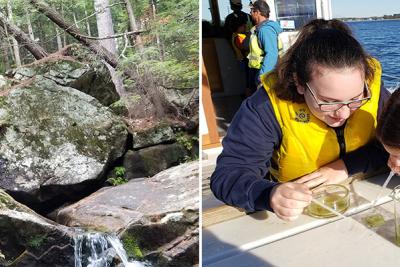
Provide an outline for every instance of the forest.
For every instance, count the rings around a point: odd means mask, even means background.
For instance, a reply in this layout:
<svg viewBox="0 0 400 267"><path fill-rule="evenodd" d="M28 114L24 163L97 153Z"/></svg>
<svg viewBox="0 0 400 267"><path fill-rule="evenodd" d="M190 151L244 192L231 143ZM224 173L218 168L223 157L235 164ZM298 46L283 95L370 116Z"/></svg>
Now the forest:
<svg viewBox="0 0 400 267"><path fill-rule="evenodd" d="M78 43L86 46L96 55L113 67L121 75L123 84L118 86L117 90L120 95L133 91L133 87L139 87L160 86L166 88L198 88L198 2L191 0L176 1L136 0L113 1L107 0L73 0L69 1L57 0L41 1L29 0L0 0L0 8L0 51L1 55L0 68L0 74L11 68L27 64L61 50L71 44ZM163 111L157 110L159 116L163 115Z"/></svg>
<svg viewBox="0 0 400 267"><path fill-rule="evenodd" d="M192 266L198 264L199 214L198 190L199 9L197 0L0 0L0 266L105 266Z"/></svg>

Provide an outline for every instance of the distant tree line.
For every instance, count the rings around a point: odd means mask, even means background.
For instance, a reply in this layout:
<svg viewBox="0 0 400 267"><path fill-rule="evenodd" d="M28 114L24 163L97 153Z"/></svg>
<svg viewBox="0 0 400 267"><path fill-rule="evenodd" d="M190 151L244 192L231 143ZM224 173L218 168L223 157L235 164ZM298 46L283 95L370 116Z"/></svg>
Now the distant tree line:
<svg viewBox="0 0 400 267"><path fill-rule="evenodd" d="M358 18L354 17L340 18L340 20L347 21L367 20L385 20L396 19L400 19L400 14L395 14L391 15L378 16L366 17L361 17L363 18L356 17Z"/></svg>

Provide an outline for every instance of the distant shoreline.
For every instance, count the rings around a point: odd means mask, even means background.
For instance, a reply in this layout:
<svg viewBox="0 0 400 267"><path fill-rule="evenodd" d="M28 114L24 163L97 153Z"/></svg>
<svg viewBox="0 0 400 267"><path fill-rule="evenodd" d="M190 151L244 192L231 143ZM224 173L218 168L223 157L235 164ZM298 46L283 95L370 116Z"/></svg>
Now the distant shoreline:
<svg viewBox="0 0 400 267"><path fill-rule="evenodd" d="M383 18L376 19L364 18L357 19L357 18L352 19L344 18L336 18L336 19L346 22L363 22L368 21L366 22L371 21L387 21L400 20L400 18L385 19Z"/></svg>

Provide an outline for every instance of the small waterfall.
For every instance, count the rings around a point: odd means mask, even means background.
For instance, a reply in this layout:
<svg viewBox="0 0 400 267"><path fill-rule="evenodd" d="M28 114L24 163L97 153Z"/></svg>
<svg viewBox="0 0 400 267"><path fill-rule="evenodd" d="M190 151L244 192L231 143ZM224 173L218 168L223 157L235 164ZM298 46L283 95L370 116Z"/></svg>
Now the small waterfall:
<svg viewBox="0 0 400 267"><path fill-rule="evenodd" d="M145 263L137 261L129 261L126 253L121 242L118 237L101 233L83 233L75 235L74 239L75 247L74 245L75 267L109 267L113 266L130 267L148 267L149 265ZM117 255L122 262L122 264L116 265L113 261Z"/></svg>

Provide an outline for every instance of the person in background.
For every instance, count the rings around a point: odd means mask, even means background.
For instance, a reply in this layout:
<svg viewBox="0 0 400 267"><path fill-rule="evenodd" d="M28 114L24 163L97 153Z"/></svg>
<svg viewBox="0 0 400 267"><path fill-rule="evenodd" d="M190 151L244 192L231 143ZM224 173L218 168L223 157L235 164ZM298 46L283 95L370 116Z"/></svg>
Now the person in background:
<svg viewBox="0 0 400 267"><path fill-rule="evenodd" d="M376 139L375 134L378 113L389 95L381 81L381 67L378 61L366 54L359 42L353 37L349 28L342 21L317 19L310 22L302 28L295 42L282 57L275 70L262 77L262 87L254 94L245 100L236 114L223 141L223 150L217 161L217 166L211 177L211 189L217 198L230 205L240 207L249 212L264 210L273 211L280 219L295 220L309 204L312 198L311 189L322 184L341 183L351 175L361 172L365 173L379 169L387 163L388 155Z"/></svg>
<svg viewBox="0 0 400 267"><path fill-rule="evenodd" d="M231 40L232 36L232 35L235 31L239 21L242 22L244 21L246 25L245 33L248 33L253 25L251 19L250 15L242 11L242 5L241 0L230 0L230 6L233 12L228 15L225 19L224 26L224 32L226 39Z"/></svg>
<svg viewBox="0 0 400 267"><path fill-rule="evenodd" d="M399 121L400 115L400 89L398 89L393 92L391 96L387 102L383 111L379 118L377 128L376 134L378 139L383 145L385 149L389 154L389 158L387 164L392 171L399 175L400 175L400 125Z"/></svg>
<svg viewBox="0 0 400 267"><path fill-rule="evenodd" d="M279 45L278 36L282 31L280 25L276 22L269 19L270 9L267 3L263 0L258 0L250 4L251 12L250 14L255 26L251 29L249 45L249 56L248 54L250 73L250 78L253 82L251 86L252 91L255 92L260 81L258 77L273 70L278 60L279 51L278 47Z"/></svg>
<svg viewBox="0 0 400 267"><path fill-rule="evenodd" d="M243 71L245 75L246 87L244 94L245 98L251 95L251 91L249 85L250 84L249 77L249 71L247 55L248 55L248 44L246 45L247 36L246 32L247 22L245 19L239 19L233 27L234 28L234 32L231 39L231 44L235 53L236 59L238 60L240 67Z"/></svg>

